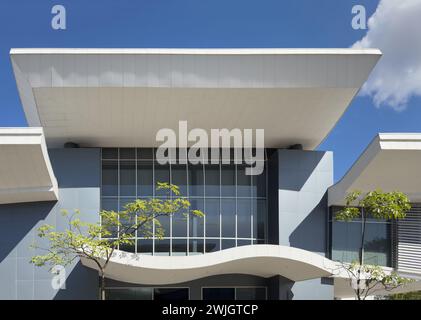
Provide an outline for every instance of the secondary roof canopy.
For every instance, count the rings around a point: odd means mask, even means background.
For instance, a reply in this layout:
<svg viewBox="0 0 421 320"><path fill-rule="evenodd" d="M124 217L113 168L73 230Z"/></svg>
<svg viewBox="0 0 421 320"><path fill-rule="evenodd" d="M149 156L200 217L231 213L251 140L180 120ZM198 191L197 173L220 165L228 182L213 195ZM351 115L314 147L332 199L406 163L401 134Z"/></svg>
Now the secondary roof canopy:
<svg viewBox="0 0 421 320"><path fill-rule="evenodd" d="M58 146L68 141L73 141L85 146L156 146L155 133L162 128L178 129L178 121L187 119L189 128L216 129L265 129L265 147L282 147L299 143L307 149L313 149L323 140L339 119L372 70L381 55L381 51L374 49L11 49L11 57L18 88L29 126L43 126L48 146Z"/></svg>
<svg viewBox="0 0 421 320"><path fill-rule="evenodd" d="M416 202L421 202L421 173L420 169L421 159L421 134L411 133L380 133L370 144L360 157L340 181L329 189L329 205L340 205L344 204L344 197L350 192L354 190L359 190L366 192L380 188L384 191L401 191L408 195L411 201Z"/></svg>
<svg viewBox="0 0 421 320"><path fill-rule="evenodd" d="M58 200L58 191L57 182L52 169L48 155L43 133L42 128L0 128L0 204L39 201Z"/></svg>

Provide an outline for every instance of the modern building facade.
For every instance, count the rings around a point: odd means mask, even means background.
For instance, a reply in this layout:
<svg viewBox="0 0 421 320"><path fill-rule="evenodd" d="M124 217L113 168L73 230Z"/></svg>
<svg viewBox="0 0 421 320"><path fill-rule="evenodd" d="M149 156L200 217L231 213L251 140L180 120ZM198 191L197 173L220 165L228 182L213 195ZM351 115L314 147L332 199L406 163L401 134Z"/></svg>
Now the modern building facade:
<svg viewBox="0 0 421 320"><path fill-rule="evenodd" d="M353 296L345 276L335 273L338 261L352 261L358 253L357 238L362 226L358 221L347 224L334 221L331 214L342 205L347 192L357 189L401 190L409 195L414 205L408 219L397 224L387 222L369 222L365 252L368 260L416 279L421 275L421 215L417 203L421 203L421 180L417 169L421 154L421 134L379 134L348 173L335 186L333 179L333 153L315 150L341 117L381 56L378 49L11 49L11 61L28 127L0 129L0 262L0 299L98 299L98 273L91 262L83 259L66 268L66 288L55 289L48 268L34 267L28 260L36 253L29 245L37 239L36 229L46 222L63 231L67 223L60 213L61 209L80 209L84 221L97 222L100 209L119 211L127 203L138 198L161 198L165 196L155 189L156 182L168 182L178 185L193 207L206 213L204 218L171 216L159 218L165 232L163 240L134 234L134 246L121 246L107 269L107 299L222 299L226 300L255 299L333 299ZM162 128L178 129L179 121L187 121L189 129L265 129L265 144L262 174L246 175L247 164L224 159L220 156L211 163L207 161L211 153L202 153L202 163L184 163L186 149L178 147L172 162L162 165L156 159L157 133ZM420 284L414 281L407 290L416 290Z"/></svg>

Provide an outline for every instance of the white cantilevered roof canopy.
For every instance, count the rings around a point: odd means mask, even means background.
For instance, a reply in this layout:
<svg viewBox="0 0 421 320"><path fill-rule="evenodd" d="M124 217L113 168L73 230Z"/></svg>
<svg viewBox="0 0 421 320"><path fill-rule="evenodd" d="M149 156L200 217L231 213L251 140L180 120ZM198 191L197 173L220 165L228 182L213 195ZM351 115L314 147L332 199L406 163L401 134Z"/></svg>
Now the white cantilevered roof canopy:
<svg viewBox="0 0 421 320"><path fill-rule="evenodd" d="M49 201L58 199L58 195L57 182L52 170L43 133L42 128L0 128L0 204L39 201Z"/></svg>
<svg viewBox="0 0 421 320"><path fill-rule="evenodd" d="M313 149L322 141L334 126L364 82L382 54L378 49L11 49L11 58L19 92L29 126L43 126L48 146L59 146L68 141L76 142L83 146L153 147L158 145L155 138L156 132L163 127L178 130L178 121L187 119L189 128L216 129L265 129L265 147L283 147L293 144L302 144L305 149Z"/></svg>
<svg viewBox="0 0 421 320"><path fill-rule="evenodd" d="M343 205L345 196L354 190L359 190L366 192L381 188L384 191L401 191L408 195L412 202L421 202L421 172L420 168L421 160L421 133L380 133L370 144L360 157L340 181L329 189L329 205Z"/></svg>

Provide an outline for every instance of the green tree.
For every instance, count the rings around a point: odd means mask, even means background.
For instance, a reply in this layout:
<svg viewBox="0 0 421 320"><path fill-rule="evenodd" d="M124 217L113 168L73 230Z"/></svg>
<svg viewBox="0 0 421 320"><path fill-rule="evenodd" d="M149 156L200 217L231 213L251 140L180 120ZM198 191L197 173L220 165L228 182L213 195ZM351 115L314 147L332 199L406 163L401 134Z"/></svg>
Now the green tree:
<svg viewBox="0 0 421 320"><path fill-rule="evenodd" d="M199 210L191 209L190 201L181 195L178 186L167 183L158 182L156 190L160 190L166 193L168 197L164 199L138 199L125 205L124 210L118 212L103 210L99 213L100 220L95 223L84 222L79 218L80 212L76 209L71 215L67 210L62 210L62 215L68 218L68 227L63 231L57 231L53 226L46 224L38 228L38 237L47 240L48 246L44 248L33 244L33 248L40 250L45 254L33 256L30 261L37 266L49 266L50 270L57 265L67 266L80 257L93 261L98 268L100 283L99 298L105 300L105 281L106 269L117 248L122 245L134 245L134 237L136 230L138 237L150 238L154 235L158 240L163 237L165 232L158 218L162 216L166 216L182 214L187 218L191 215L203 217L204 213Z"/></svg>
<svg viewBox="0 0 421 320"><path fill-rule="evenodd" d="M389 296L389 300L421 300L421 291L416 291L414 292L400 293Z"/></svg>
<svg viewBox="0 0 421 320"><path fill-rule="evenodd" d="M350 279L350 284L355 292L356 299L363 300L380 288L389 291L408 283L410 280L399 276L395 271L388 273L381 267L376 265L368 265L364 264L364 247L367 219L371 218L379 220L398 220L406 218L406 213L411 207L410 202L407 196L400 192L382 192L380 189L363 194L359 191L352 191L345 199L346 205L339 211L335 215L335 220L349 222L355 219L361 219L362 225L362 232L360 241L359 256L358 261L354 261L350 264L343 265Z"/></svg>

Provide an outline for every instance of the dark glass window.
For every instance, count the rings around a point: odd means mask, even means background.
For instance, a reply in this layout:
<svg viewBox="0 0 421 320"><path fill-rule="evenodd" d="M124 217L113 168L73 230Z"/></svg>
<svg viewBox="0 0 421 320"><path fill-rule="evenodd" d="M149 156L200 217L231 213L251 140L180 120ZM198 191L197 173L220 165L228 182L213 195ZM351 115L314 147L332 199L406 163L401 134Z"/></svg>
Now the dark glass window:
<svg viewBox="0 0 421 320"><path fill-rule="evenodd" d="M391 244L390 223L374 222L366 224L366 229L364 249L364 263L369 264L379 265L386 266L391 266Z"/></svg>
<svg viewBox="0 0 421 320"><path fill-rule="evenodd" d="M187 237L187 218L184 214L184 211L172 215L172 237Z"/></svg>
<svg viewBox="0 0 421 320"><path fill-rule="evenodd" d="M118 196L118 161L107 161L102 161L102 196Z"/></svg>
<svg viewBox="0 0 421 320"><path fill-rule="evenodd" d="M119 250L127 252L134 253L135 251L135 245L133 244L120 244L119 246Z"/></svg>
<svg viewBox="0 0 421 320"><path fill-rule="evenodd" d="M187 196L187 167L186 165L182 165L176 164L178 165L171 165L171 174L172 178L171 179L171 183L178 186L182 195Z"/></svg>
<svg viewBox="0 0 421 320"><path fill-rule="evenodd" d="M220 195L220 178L219 165L209 165L209 164L205 166L205 193L206 197L219 197Z"/></svg>
<svg viewBox="0 0 421 320"><path fill-rule="evenodd" d="M118 203L118 198L103 198L101 202L101 208L104 210L117 212L119 208Z"/></svg>
<svg viewBox="0 0 421 320"><path fill-rule="evenodd" d="M239 164L234 162L222 163L221 159L223 150L219 148L218 164L181 164L176 161L161 166L156 160L153 148L102 148L102 170L101 208L115 211L124 210L124 205L137 199L150 199L154 197L163 200L168 199L169 193L165 191L156 191L156 182L167 182L179 186L182 196L187 197L191 204L190 210L198 209L205 213L204 219L190 215L187 219L181 213L176 213L171 217L159 217L165 237L159 249L156 245L156 254L165 255L169 253L180 254L186 252L197 254L250 244L265 243L266 218L267 214L266 201L266 172L258 176L246 175L247 164ZM137 252L150 255L153 251L152 240L141 240L145 233L135 232ZM381 260L380 255L385 251L381 241L369 240L367 255L371 260L376 253L376 259ZM203 158L211 159L212 154L206 149ZM123 221L124 227L134 224L133 220ZM229 153L232 161L236 151L230 148ZM180 150L176 150L175 155L180 159ZM111 230L114 238L119 230ZM133 251L132 247L127 247L126 251ZM171 236L174 242L168 241Z"/></svg>
<svg viewBox="0 0 421 320"><path fill-rule="evenodd" d="M236 169L235 165L221 165L221 196L224 197L235 197L236 193Z"/></svg>
<svg viewBox="0 0 421 320"><path fill-rule="evenodd" d="M237 246L241 246L250 245L252 244L251 241L252 240L237 240Z"/></svg>
<svg viewBox="0 0 421 320"><path fill-rule="evenodd" d="M233 239L222 239L222 245L221 250L232 248L236 246L236 241Z"/></svg>
<svg viewBox="0 0 421 320"><path fill-rule="evenodd" d="M211 164L213 159L213 161L216 161L216 163L220 162L222 159L222 151L221 149L213 148L215 149L210 148L208 149L207 150L207 154L208 164ZM204 155L204 158L206 158L206 155Z"/></svg>
<svg viewBox="0 0 421 320"><path fill-rule="evenodd" d="M189 298L189 292L188 288L155 288L154 291L154 300L161 301L170 301L177 300L175 301L184 300L188 300Z"/></svg>
<svg viewBox="0 0 421 320"><path fill-rule="evenodd" d="M101 201L101 206L102 210L113 211L118 212L118 199L116 198L103 198ZM107 237L113 238L118 236L118 230L117 226L113 225L106 229L112 234Z"/></svg>
<svg viewBox="0 0 421 320"><path fill-rule="evenodd" d="M141 197L149 197L153 196L154 191L153 172L153 162L151 161L138 161L137 164L137 188L138 196Z"/></svg>
<svg viewBox="0 0 421 320"><path fill-rule="evenodd" d="M220 204L219 199L206 199L205 208L206 233L206 237L219 237L220 235Z"/></svg>
<svg viewBox="0 0 421 320"><path fill-rule="evenodd" d="M334 221L332 228L332 260L346 262L350 262L357 261L359 257L359 250L361 243L361 224L358 222L344 222Z"/></svg>
<svg viewBox="0 0 421 320"><path fill-rule="evenodd" d="M188 166L189 190L189 196L193 197L198 196L203 196L204 194L204 173L203 166L202 164L194 165L189 164Z"/></svg>
<svg viewBox="0 0 421 320"><path fill-rule="evenodd" d="M152 300L153 296L153 289L151 288L142 288L135 287L131 288L114 288L106 289L106 299L109 300Z"/></svg>
<svg viewBox="0 0 421 320"><path fill-rule="evenodd" d="M135 161L125 160L121 161L120 162L120 196L136 196L136 166Z"/></svg>
<svg viewBox="0 0 421 320"><path fill-rule="evenodd" d="M166 215L165 216L161 216L157 217L157 219L161 225L160 227L162 228L164 233L164 237L170 237L170 227L171 217ZM158 228L158 226L156 222L155 224L155 228Z"/></svg>
<svg viewBox="0 0 421 320"><path fill-rule="evenodd" d="M187 239L173 239L172 242L172 254L175 255L186 255L187 253Z"/></svg>
<svg viewBox="0 0 421 320"><path fill-rule="evenodd" d="M264 171L259 175L253 175L252 178L252 185L253 185L252 189L252 193L253 197L263 198L266 197L266 169L264 169ZM262 166L266 167L266 165L264 161Z"/></svg>
<svg viewBox="0 0 421 320"><path fill-rule="evenodd" d="M166 239L161 240L155 239L155 255L170 255L170 240Z"/></svg>
<svg viewBox="0 0 421 320"><path fill-rule="evenodd" d="M153 240L151 239L139 239L137 242L137 252L143 254L152 254L153 250Z"/></svg>
<svg viewBox="0 0 421 320"><path fill-rule="evenodd" d="M154 149L150 148L138 148L137 151L137 159L148 160L153 160L154 158Z"/></svg>
<svg viewBox="0 0 421 320"><path fill-rule="evenodd" d="M156 186L158 182L165 182L170 183L170 166L168 165L160 165L159 163L155 163L155 184ZM160 196L167 196L168 192L165 190L157 190L156 192L155 190L155 195L159 197Z"/></svg>
<svg viewBox="0 0 421 320"><path fill-rule="evenodd" d="M342 208L339 207L332 207L330 216L331 222L331 232L330 236L331 248L331 256L332 260L347 262L359 261L359 253L361 242L363 224L361 218L355 219L351 222L344 222L335 220L335 213ZM364 247L364 263L392 267L392 252L391 225L390 221L368 219L366 225Z"/></svg>
<svg viewBox="0 0 421 320"><path fill-rule="evenodd" d="M189 244L189 254L203 254L204 252L204 243L203 239L191 239L190 237Z"/></svg>
<svg viewBox="0 0 421 320"><path fill-rule="evenodd" d="M235 221L236 217L235 213L236 209L236 202L235 198L233 199L221 199L221 213L222 233L222 237L235 237Z"/></svg>
<svg viewBox="0 0 421 320"><path fill-rule="evenodd" d="M266 288L261 287L263 288L236 288L236 300L266 300Z"/></svg>
<svg viewBox="0 0 421 320"><path fill-rule="evenodd" d="M252 204L252 200L250 199L238 199L237 202L237 236L240 238L251 238L251 222Z"/></svg>
<svg viewBox="0 0 421 320"><path fill-rule="evenodd" d="M253 234L254 238L261 239L265 239L265 229L267 212L266 211L266 200L254 200L255 207L256 209L253 213Z"/></svg>
<svg viewBox="0 0 421 320"><path fill-rule="evenodd" d="M189 226L190 231L189 232L190 237L203 237L204 235L204 231L205 217L198 217L194 215L190 215L189 218L190 219ZM203 199L197 198L199 199L190 199L191 207L192 210L201 210L199 211L205 212L204 207L204 199Z"/></svg>
<svg viewBox="0 0 421 320"><path fill-rule="evenodd" d="M235 300L235 289L233 288L203 288L202 291L202 296L203 300Z"/></svg>
<svg viewBox="0 0 421 320"><path fill-rule="evenodd" d="M134 148L120 148L119 150L120 159L124 159L135 160L136 158L136 152Z"/></svg>
<svg viewBox="0 0 421 320"><path fill-rule="evenodd" d="M208 238L206 239L205 250L206 248L205 252L212 252L219 251L220 249L220 240L218 239L210 239Z"/></svg>
<svg viewBox="0 0 421 320"><path fill-rule="evenodd" d="M240 197L251 197L252 195L252 176L250 175L246 175L246 165L237 165L237 196Z"/></svg>
<svg viewBox="0 0 421 320"><path fill-rule="evenodd" d="M137 199L135 198L120 198L119 205L119 210L121 211L126 209L126 205L130 203L131 203Z"/></svg>
<svg viewBox="0 0 421 320"><path fill-rule="evenodd" d="M129 215L126 217L119 217L120 223L123 225L119 228L123 228L124 232L127 234L132 234L134 238L135 236L135 230L132 228L136 222L136 217L133 213L133 215ZM135 201L135 198L121 198L120 201L120 207L119 211L121 211L125 210L125 205L131 202Z"/></svg>
<svg viewBox="0 0 421 320"><path fill-rule="evenodd" d="M103 148L102 151L102 159L106 159L117 160L119 158L118 155L118 148Z"/></svg>

